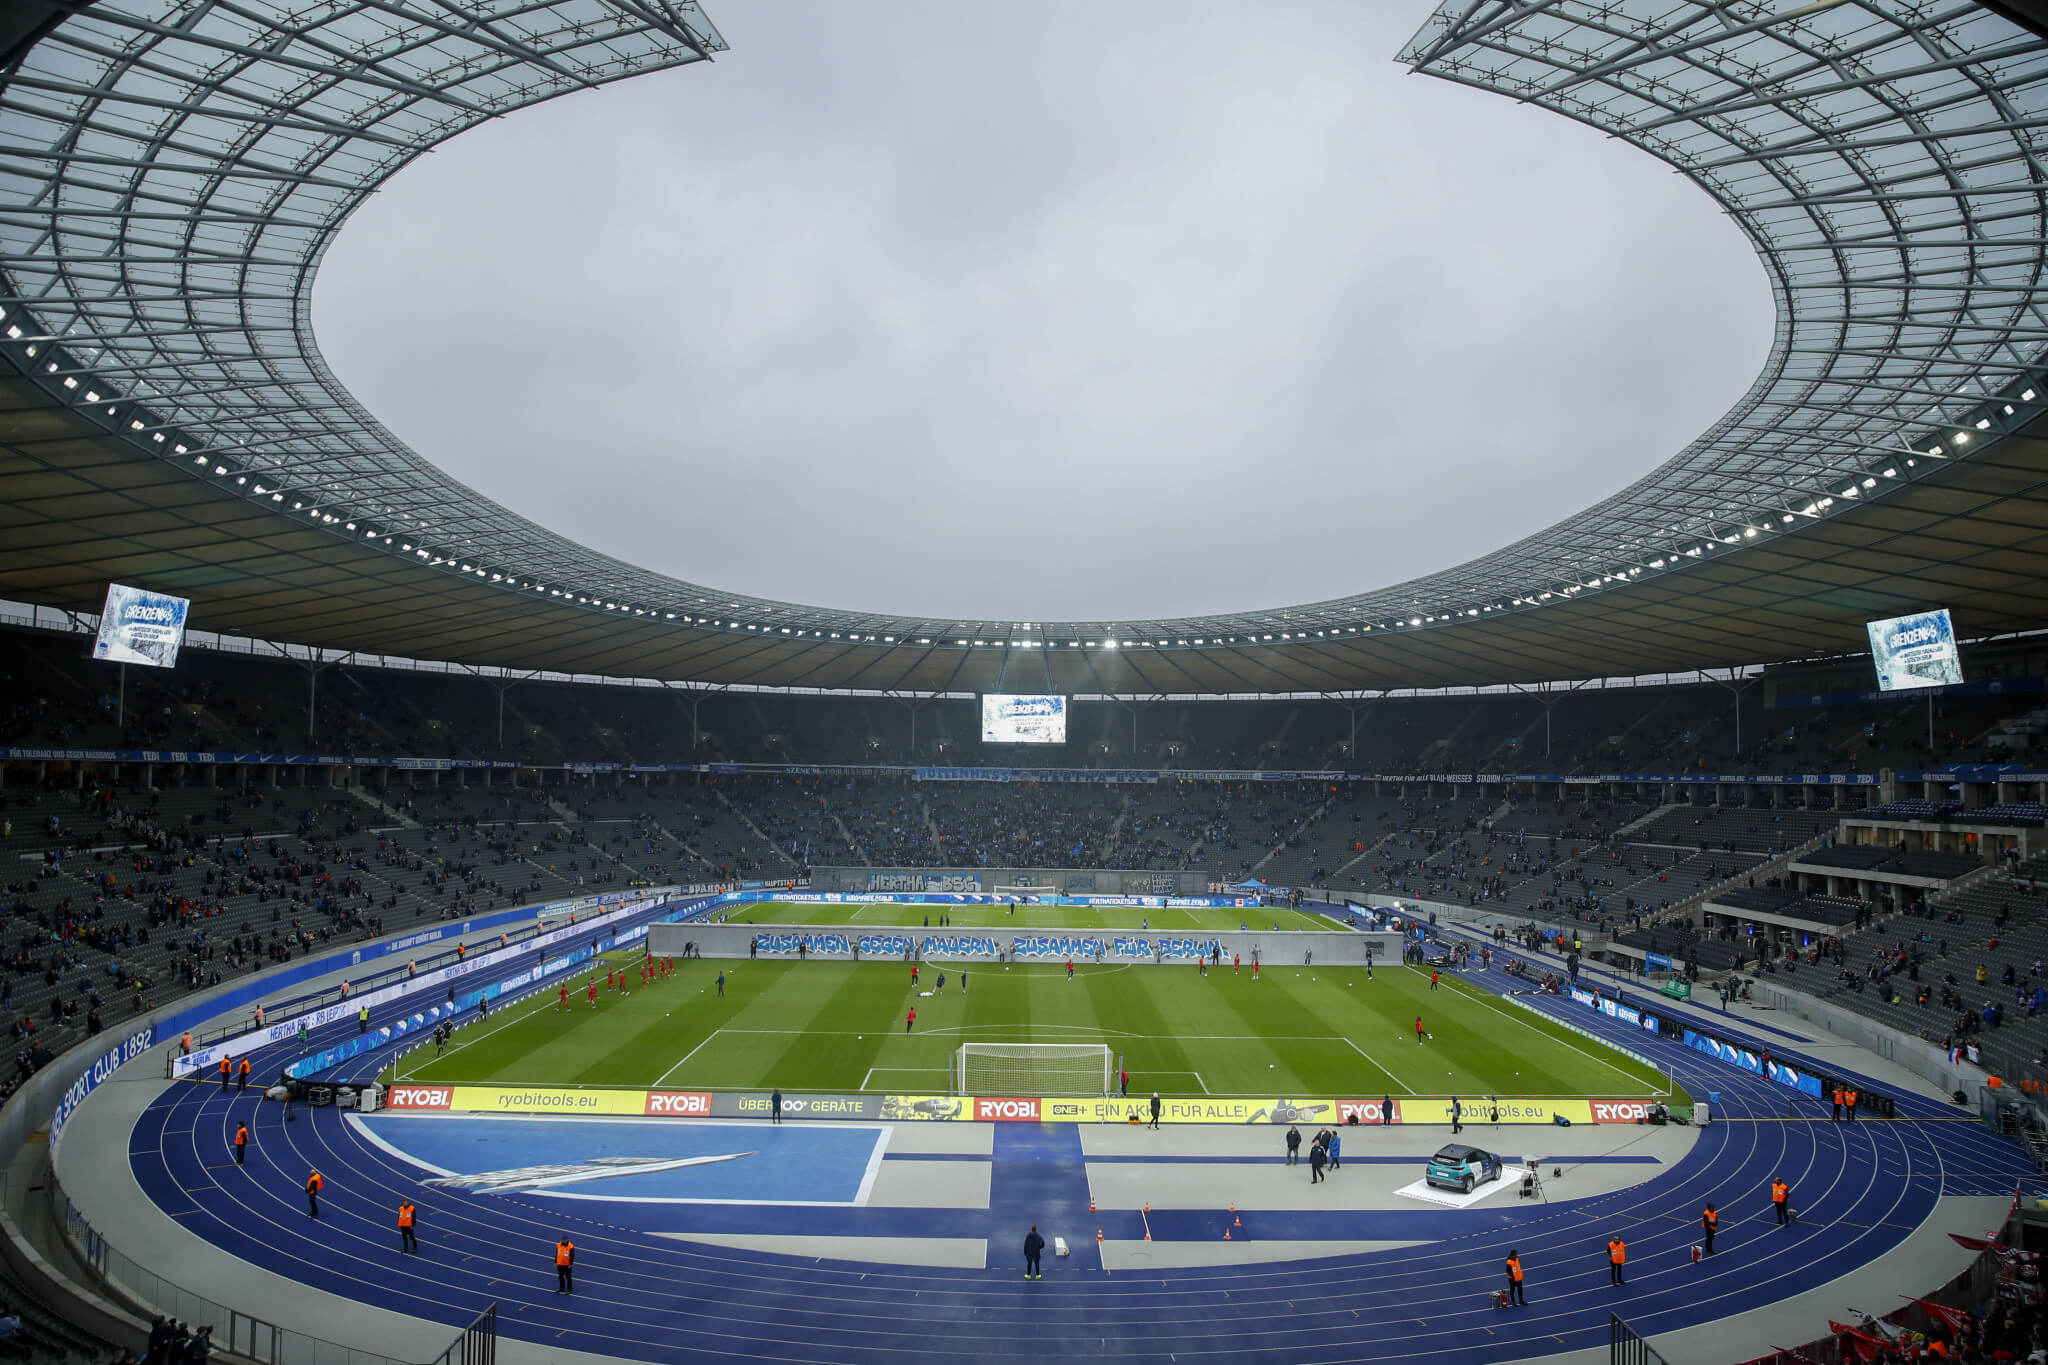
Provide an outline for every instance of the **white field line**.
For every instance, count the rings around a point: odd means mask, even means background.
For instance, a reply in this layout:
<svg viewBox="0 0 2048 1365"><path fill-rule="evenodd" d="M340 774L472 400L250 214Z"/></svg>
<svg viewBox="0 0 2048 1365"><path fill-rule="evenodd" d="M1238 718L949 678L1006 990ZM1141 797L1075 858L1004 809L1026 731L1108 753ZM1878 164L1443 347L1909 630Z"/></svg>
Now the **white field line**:
<svg viewBox="0 0 2048 1365"><path fill-rule="evenodd" d="M1462 993L1483 1002L1495 1013L1518 1024L1551 1042L1556 1043L1588 1059L1604 1070L1611 1070L1626 1079L1631 1086L1640 1089L1643 1083L1639 1076L1618 1066L1611 1061L1576 1044L1553 1036L1517 1011L1511 1010L1496 1002L1493 996L1452 978Z"/></svg>
<svg viewBox="0 0 2048 1365"><path fill-rule="evenodd" d="M658 1078L650 1088L659 1088L666 1082L667 1078L681 1068L705 1046L726 1029L715 1029L687 1054Z"/></svg>
<svg viewBox="0 0 2048 1365"><path fill-rule="evenodd" d="M1352 1040L1347 1037L1342 1040L1369 1063L1380 1070L1411 1096L1415 1096L1417 1092L1400 1080L1398 1075L1380 1063Z"/></svg>
<svg viewBox="0 0 2048 1365"><path fill-rule="evenodd" d="M1060 1031L1094 1033L1151 1041L1241 1041L1262 1042L1349 1041L1338 1035L1190 1035L1185 1034L1145 1035L1078 1025L1053 1025L1032 1023L1028 1025L986 1025L927 1030L925 1036L989 1031L1039 1033ZM729 1027L718 1030L726 1033L813 1037L846 1036L846 1031L830 1031L795 1029L744 1029Z"/></svg>
<svg viewBox="0 0 2048 1365"><path fill-rule="evenodd" d="M544 1008L552 1010L559 1007L559 991L537 991L530 997L512 1008L499 1024L481 1032L477 1032L474 1025L457 1032L455 1036L466 1041L457 1042L446 1051L436 1054L429 1062L442 1060L540 1012ZM425 1050L426 1044L421 1044L393 1061L394 1070L409 1058ZM574 1013L576 996L572 991L570 1013Z"/></svg>
<svg viewBox="0 0 2048 1365"><path fill-rule="evenodd" d="M1143 1074L1157 1076L1180 1075L1193 1077L1204 1094L1211 1093L1200 1073L1193 1071L1167 1070L1149 1071Z"/></svg>
<svg viewBox="0 0 2048 1365"><path fill-rule="evenodd" d="M907 1073L923 1075L936 1074L946 1074L950 1085L951 1075L951 1067L873 1067L868 1070L859 1088L863 1092L868 1091L870 1082L877 1072L892 1073Z"/></svg>

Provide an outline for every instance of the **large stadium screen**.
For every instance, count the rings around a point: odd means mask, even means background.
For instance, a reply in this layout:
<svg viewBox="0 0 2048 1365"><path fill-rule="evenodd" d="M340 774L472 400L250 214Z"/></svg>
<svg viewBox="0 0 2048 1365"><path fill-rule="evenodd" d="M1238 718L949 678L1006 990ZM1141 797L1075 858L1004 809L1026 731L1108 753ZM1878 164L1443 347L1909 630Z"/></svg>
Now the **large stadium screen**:
<svg viewBox="0 0 2048 1365"><path fill-rule="evenodd" d="M174 667L183 641L190 600L119 584L110 584L93 649L94 659L164 668Z"/></svg>
<svg viewBox="0 0 2048 1365"><path fill-rule="evenodd" d="M1060 695L983 694L981 736L983 743L1020 744L1062 744L1066 742L1067 697Z"/></svg>
<svg viewBox="0 0 2048 1365"><path fill-rule="evenodd" d="M1946 608L1868 623L1867 630L1879 685L1885 691L1941 686L1963 682L1959 656L1950 615Z"/></svg>

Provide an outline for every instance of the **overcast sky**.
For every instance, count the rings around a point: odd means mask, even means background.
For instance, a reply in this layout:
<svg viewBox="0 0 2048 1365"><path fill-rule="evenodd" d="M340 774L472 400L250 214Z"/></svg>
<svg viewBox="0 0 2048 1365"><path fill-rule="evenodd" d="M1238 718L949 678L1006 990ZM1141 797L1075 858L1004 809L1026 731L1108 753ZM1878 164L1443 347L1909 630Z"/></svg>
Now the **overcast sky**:
<svg viewBox="0 0 2048 1365"><path fill-rule="evenodd" d="M1765 275L1737 230L1705 196L1660 164L1579 124L1401 69L1392 57L1430 9L1418 0L1240 6L1134 1L1016 5L881 2L712 5L732 50L714 63L636 79L486 123L414 164L368 201L330 249L316 289L315 328L333 369L403 440L468 484L567 536L697 583L826 606L1019 620L1126 618L1276 606L1381 586L1484 553L1596 501L1668 457L1741 395L1766 356L1772 315Z"/></svg>

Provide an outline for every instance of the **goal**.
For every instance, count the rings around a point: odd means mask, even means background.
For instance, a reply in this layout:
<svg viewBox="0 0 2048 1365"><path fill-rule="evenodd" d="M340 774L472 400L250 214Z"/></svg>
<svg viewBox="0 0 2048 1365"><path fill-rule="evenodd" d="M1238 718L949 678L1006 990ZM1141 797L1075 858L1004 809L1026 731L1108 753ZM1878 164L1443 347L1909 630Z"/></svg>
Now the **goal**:
<svg viewBox="0 0 2048 1365"><path fill-rule="evenodd" d="M1060 893L1055 887L1037 884L1020 884L1016 885L996 885L991 888L992 893L1006 902L1012 900L1025 904L1035 904L1048 903L1057 898Z"/></svg>
<svg viewBox="0 0 2048 1365"><path fill-rule="evenodd" d="M997 1096L1098 1096L1111 1094L1114 1068L1110 1047L1103 1044L1063 1044L967 1043L957 1049L954 1075L956 1095Z"/></svg>

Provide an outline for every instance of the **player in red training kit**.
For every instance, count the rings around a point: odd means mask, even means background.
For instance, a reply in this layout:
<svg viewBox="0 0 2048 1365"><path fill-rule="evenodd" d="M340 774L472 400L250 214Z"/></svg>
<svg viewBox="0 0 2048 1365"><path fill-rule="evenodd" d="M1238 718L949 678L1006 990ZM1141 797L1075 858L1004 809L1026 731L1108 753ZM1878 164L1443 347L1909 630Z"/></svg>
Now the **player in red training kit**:
<svg viewBox="0 0 2048 1365"><path fill-rule="evenodd" d="M590 982L588 990L588 1001L591 1008L595 1008L597 1000L598 984L594 975Z"/></svg>
<svg viewBox="0 0 2048 1365"><path fill-rule="evenodd" d="M568 989L565 982L560 988L560 998L558 1008L565 1010L570 1007L569 1002Z"/></svg>

